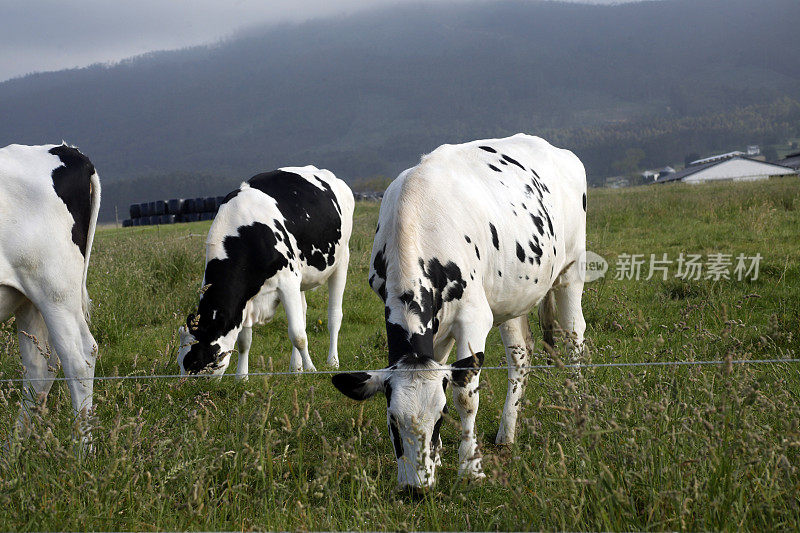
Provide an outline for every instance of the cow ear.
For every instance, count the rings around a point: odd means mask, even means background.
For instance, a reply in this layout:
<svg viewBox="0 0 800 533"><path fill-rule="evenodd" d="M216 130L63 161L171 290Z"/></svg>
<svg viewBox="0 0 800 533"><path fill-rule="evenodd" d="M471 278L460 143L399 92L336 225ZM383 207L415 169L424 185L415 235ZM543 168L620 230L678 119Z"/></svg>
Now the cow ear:
<svg viewBox="0 0 800 533"><path fill-rule="evenodd" d="M384 385L383 380L380 375L376 373L357 372L351 373L343 373L337 374L332 377L332 382L337 389L345 395L352 399L360 401L370 398L378 392L384 390Z"/></svg>
<svg viewBox="0 0 800 533"><path fill-rule="evenodd" d="M451 378L454 386L461 387L466 386L473 376L479 371L483 364L484 356L484 352L477 352L466 358L461 359L455 362L451 366Z"/></svg>

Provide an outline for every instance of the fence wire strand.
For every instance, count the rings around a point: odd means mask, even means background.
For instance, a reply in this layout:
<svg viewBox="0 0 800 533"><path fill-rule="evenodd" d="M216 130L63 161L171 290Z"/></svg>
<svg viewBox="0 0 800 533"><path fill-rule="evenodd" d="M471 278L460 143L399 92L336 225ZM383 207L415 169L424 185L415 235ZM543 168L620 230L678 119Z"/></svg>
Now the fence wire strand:
<svg viewBox="0 0 800 533"><path fill-rule="evenodd" d="M800 358L789 358L785 359L775 358L771 359L704 360L696 361L669 361L602 363L578 364L549 364L529 365L512 367L506 366L484 366L479 369L492 371L513 369L531 371L536 370L559 369L624 368L683 366L709 366L762 364L800 363ZM12 378L0 379L0 384L47 381L89 381L122 381L180 379L184 380L197 379L215 379L239 377L236 373L219 374L203 373L186 375L174 374L147 375L107 376L97 376L90 378L64 377L44 378ZM439 367L405 368L396 369L354 370L284 371L250 372L245 377L270 377L332 375L340 373L361 372L383 373L400 372L426 372L449 371L453 369L449 366L444 365Z"/></svg>

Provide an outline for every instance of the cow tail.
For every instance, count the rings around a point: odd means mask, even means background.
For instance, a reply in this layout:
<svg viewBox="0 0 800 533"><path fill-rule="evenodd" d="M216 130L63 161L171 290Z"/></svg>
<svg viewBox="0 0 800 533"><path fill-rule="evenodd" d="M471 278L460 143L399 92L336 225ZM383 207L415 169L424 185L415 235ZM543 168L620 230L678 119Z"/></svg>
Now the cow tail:
<svg viewBox="0 0 800 533"><path fill-rule="evenodd" d="M101 197L101 187L98 174L95 171L90 178L90 205L91 211L86 244L86 250L84 262L84 267L82 283L82 308L84 316L88 322L90 320L91 308L91 301L88 294L87 285L88 269L90 258L99 212Z"/></svg>
<svg viewBox="0 0 800 533"><path fill-rule="evenodd" d="M544 349L548 357L548 361L552 361L552 355L555 344L555 334L559 327L557 320L555 295L551 288L539 304L538 311L540 328L543 336Z"/></svg>

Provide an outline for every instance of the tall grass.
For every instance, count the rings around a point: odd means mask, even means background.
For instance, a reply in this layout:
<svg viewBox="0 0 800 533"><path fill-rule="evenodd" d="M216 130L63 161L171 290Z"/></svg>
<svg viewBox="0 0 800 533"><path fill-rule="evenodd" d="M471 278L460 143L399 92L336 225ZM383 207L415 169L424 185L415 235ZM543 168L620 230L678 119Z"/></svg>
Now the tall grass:
<svg viewBox="0 0 800 533"><path fill-rule="evenodd" d="M82 459L75 454L68 391L59 382L20 439L10 436L20 394L15 386L0 386L0 434L8 445L0 460L0 528L12 530L301 529L390 529L751 530L800 528L797 492L800 481L800 366L778 365L585 370L579 382L562 370L539 371L531 374L514 447L493 446L505 393L505 372L484 372L477 426L487 480L468 484L457 478L458 420L449 417L442 429L443 461L439 483L431 493L415 500L395 491L396 464L386 432L383 399L360 404L342 398L325 376L255 377L250 380L96 382L95 454ZM589 191L588 247L613 262L620 253L762 253L761 277L755 281L654 279L647 281L605 279L586 286L584 301L591 362L797 357L800 334L800 183L794 178L761 183L637 188L623 191ZM101 346L97 375L175 373L176 329L197 301L208 222L170 227L98 230L88 286L94 302L92 329ZM377 216L376 204L358 203L339 355L343 369L382 368L386 355L382 305L366 284L369 254ZM256 328L250 370L288 370L287 320L281 313L271 324ZM312 357L322 365L327 348L325 289L308 294L308 333ZM0 327L1 377L21 376L13 320ZM487 364L497 365L504 357L496 330L487 341Z"/></svg>

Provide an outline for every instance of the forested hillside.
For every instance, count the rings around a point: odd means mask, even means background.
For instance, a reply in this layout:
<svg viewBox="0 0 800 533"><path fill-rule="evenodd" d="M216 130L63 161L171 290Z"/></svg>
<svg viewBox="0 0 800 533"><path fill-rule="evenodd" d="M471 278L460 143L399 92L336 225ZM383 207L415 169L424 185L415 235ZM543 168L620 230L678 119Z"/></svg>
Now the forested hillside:
<svg viewBox="0 0 800 533"><path fill-rule="evenodd" d="M113 65L33 75L0 83L0 144L67 141L80 147L97 165L105 186L102 218L113 218L114 206L159 197L223 192L256 172L277 166L314 163L350 180L395 175L438 144L520 132L539 133L574 151L585 161L591 180L626 170L632 159L645 167L682 159L686 153L712 151L749 143L766 144L800 135L800 34L800 3L795 0L667 0L612 6L596 6L550 2L477 2L473 4L404 6L299 24L253 30L212 46L151 54Z"/></svg>

